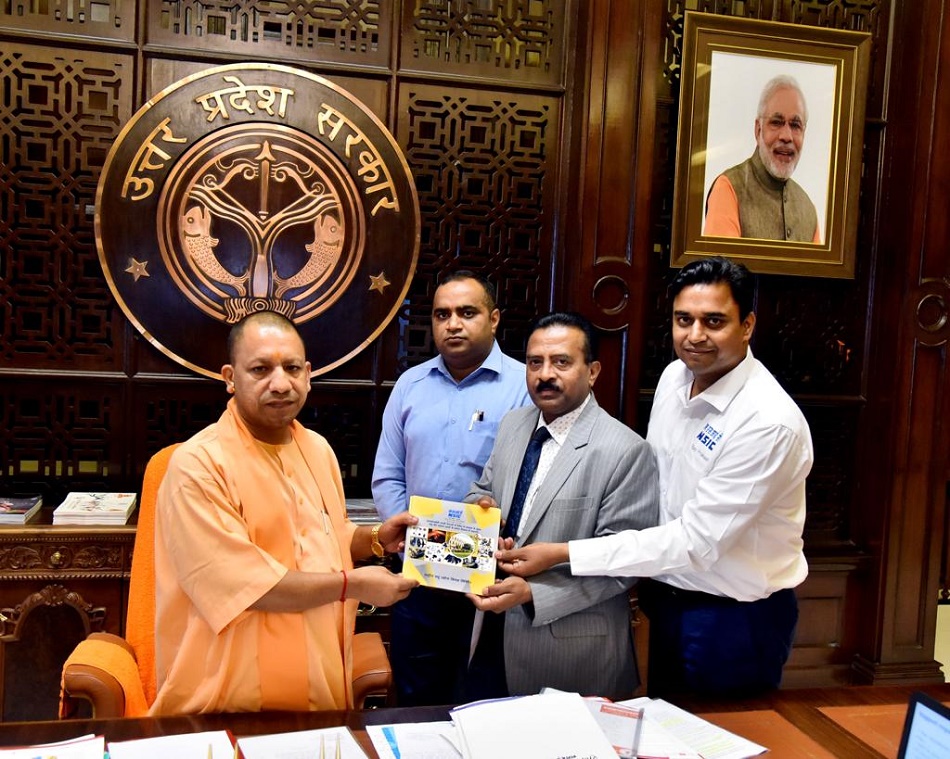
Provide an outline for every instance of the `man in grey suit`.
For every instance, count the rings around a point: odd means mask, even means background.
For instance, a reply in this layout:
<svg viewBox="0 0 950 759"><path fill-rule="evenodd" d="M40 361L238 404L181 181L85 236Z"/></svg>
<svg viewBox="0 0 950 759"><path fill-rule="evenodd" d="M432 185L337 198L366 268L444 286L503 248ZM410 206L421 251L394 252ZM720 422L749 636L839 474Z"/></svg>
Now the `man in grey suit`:
<svg viewBox="0 0 950 759"><path fill-rule="evenodd" d="M511 411L502 418L490 460L466 499L488 505L500 504L505 518L503 532L508 546L606 535L656 525L658 518L658 476L653 452L641 437L600 408L591 392L601 367L594 358L592 328L584 318L572 313L554 313L538 319L528 340L526 356L526 381L534 406ZM639 682L634 653L627 592L636 578L573 577L565 564L529 578L509 576L499 580L481 596L470 596L478 609L488 613L469 671L486 682L485 669L502 670L499 687L487 696L532 694L546 686L614 699L631 697ZM532 474L525 465L539 447L541 452Z"/></svg>

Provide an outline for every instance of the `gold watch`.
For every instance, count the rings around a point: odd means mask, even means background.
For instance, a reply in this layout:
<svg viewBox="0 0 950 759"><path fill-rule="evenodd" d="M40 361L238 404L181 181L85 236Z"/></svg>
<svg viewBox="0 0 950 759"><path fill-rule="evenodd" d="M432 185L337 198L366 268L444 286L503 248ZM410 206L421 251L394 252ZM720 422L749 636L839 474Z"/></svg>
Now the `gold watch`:
<svg viewBox="0 0 950 759"><path fill-rule="evenodd" d="M379 539L379 532L381 528L382 524L376 524L371 531L371 549L373 554L378 558L383 558L386 553L384 548Z"/></svg>

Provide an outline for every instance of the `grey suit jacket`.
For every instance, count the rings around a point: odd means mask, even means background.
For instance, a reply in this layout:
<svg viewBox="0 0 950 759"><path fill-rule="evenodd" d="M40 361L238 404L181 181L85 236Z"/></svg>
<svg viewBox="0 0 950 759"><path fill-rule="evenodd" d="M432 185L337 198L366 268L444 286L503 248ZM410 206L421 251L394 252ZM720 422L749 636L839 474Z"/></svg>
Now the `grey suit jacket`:
<svg viewBox="0 0 950 759"><path fill-rule="evenodd" d="M639 683L633 646L627 591L636 578L574 577L565 563L529 579L534 602L507 610L504 636L506 677L511 695L535 694L544 686L616 699L630 697ZM523 525L519 546L536 542L562 542L654 526L658 523L658 475L653 451L640 436L600 408L593 398L575 423L544 480ZM489 463L465 500L473 501L483 494L493 496L506 518L525 450L538 421L539 410L532 406L511 411L502 418Z"/></svg>

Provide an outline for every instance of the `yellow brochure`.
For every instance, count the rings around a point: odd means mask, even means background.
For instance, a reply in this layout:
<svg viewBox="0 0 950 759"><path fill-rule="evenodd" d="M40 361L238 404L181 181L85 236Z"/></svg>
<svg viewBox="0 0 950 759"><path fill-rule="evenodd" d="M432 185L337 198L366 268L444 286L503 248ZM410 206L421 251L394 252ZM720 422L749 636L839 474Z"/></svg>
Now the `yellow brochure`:
<svg viewBox="0 0 950 759"><path fill-rule="evenodd" d="M488 586L494 583L496 562L494 555L498 540L501 514L500 509L418 496L411 496L408 510L419 519L418 524L407 529L403 575L419 581L421 585L455 591L479 594Z"/></svg>

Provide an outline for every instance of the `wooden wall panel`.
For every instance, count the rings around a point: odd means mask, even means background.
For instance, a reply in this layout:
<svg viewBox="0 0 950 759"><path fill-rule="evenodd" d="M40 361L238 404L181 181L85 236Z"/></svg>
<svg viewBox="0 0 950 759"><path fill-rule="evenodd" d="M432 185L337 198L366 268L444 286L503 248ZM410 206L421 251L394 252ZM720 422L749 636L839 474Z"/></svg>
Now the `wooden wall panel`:
<svg viewBox="0 0 950 759"><path fill-rule="evenodd" d="M278 0L256 3L237 3L218 0L148 0L145 40L149 46L176 48L186 55L199 52L238 57L247 60L274 58L301 64L309 62L388 66L393 3L376 0L313 0L307 3L286 2Z"/></svg>
<svg viewBox="0 0 950 759"><path fill-rule="evenodd" d="M442 275L460 266L482 271L495 283L503 314L498 339L512 354L522 355L528 324L546 305L549 298L552 237L551 215L556 196L560 110L558 98L551 96L493 92L457 87L448 92L444 87L411 83L400 86L398 112L406 116L400 119L398 139L415 176L423 221L422 238L418 268L406 305L407 326L403 348L407 366L418 363L433 355L429 317L433 293Z"/></svg>
<svg viewBox="0 0 950 759"><path fill-rule="evenodd" d="M88 2L77 2L73 0L51 0L41 3L34 0L12 0L0 6L0 29L19 31L74 35L78 38L97 38L119 42L130 42L134 39L136 19L136 0L92 0Z"/></svg>
<svg viewBox="0 0 950 759"><path fill-rule="evenodd" d="M484 78L534 85L547 85L559 88L568 63L563 43L571 37L566 31L571 3L546 0L503 2L498 1L446 3L442 0L421 0L403 4L400 44L399 68L403 73L420 72L431 75L452 75L471 80Z"/></svg>
<svg viewBox="0 0 950 759"><path fill-rule="evenodd" d="M122 369L125 347L116 305L103 277L94 244L93 217L97 177L112 141L132 112L132 58L127 53L55 49L45 45L0 41L0 193L0 365L17 369L111 371Z"/></svg>
<svg viewBox="0 0 950 759"><path fill-rule="evenodd" d="M809 503L805 545L814 576L799 590L803 608L800 641L791 663L796 682L835 680L856 666L860 677L868 655L872 670L889 657L886 622L878 638L873 627L852 622L894 605L891 628L903 636L904 655L888 672L888 677L931 678L933 605L925 588L934 581L933 561L940 554L946 484L945 442L907 432L940 420L946 379L940 359L915 360L916 371L932 379L915 386L890 387L875 378L893 368L892 329L873 318L874 303L895 304L879 296L914 267L898 250L879 251L881 224L888 223L891 237L905 236L914 223L911 216L880 215L888 161L899 162L937 131L927 117L916 130L914 98L934 102L932 91L910 93L904 108L887 111L894 16L908 15L895 39L909 39L909 28L927 24L909 3L867 2L667 2L659 27L659 76L637 57L629 45L598 45L596 21L589 53L591 105L584 145L582 198L590 200L605 220L587 227L588 255L581 269L590 274L589 260L623 249L630 260L645 262L646 277L628 282L645 304L644 323L614 324L612 360L621 364L618 393L605 401L627 409L620 396L631 378L630 361L640 354L638 418L623 417L645 430L651 389L672 356L666 288L673 274L668 267L683 16L685 10L738 15L766 20L865 31L872 36L871 78L868 85L856 278L846 282L771 276L760 277L755 307L759 318L753 349L803 407L814 433L817 461L808 485ZM629 85L632 96L649 97L636 89L646 81L656 82L651 244L638 243L634 196L627 187L598 176L598 159L611 133L611 116L629 129L630 140L641 134L629 102L610 111L602 94L612 71L624 73L632 68L641 76ZM874 445L901 461L911 457L906 470L917 484L909 494L921 516L909 523L901 506L890 500L891 470L868 468L893 459L871 451ZM894 433L909 435L904 442L881 440L880 423L892 414L882 390L914 410L913 416L898 416ZM903 52L917 67L906 81L930 74L939 51L936 43L928 50ZM626 34L648 47L653 29L645 12ZM908 186L920 187L920 180L899 182L895 191L920 203L941 193L907 193ZM613 30L613 4L605 0L591 17ZM834 630L823 627L819 609L836 608ZM884 553L895 538L906 548L888 563ZM947 269L936 266L928 287L933 290ZM945 18L935 3L922 13L930 19ZM888 521L906 537L885 534ZM927 216L939 224L947 215L937 211ZM611 154L622 164L626 154L623 150ZM878 279L885 270L898 279ZM836 653L823 658L819 649ZM929 40L941 36L931 28ZM933 308L942 292L928 302Z"/></svg>
<svg viewBox="0 0 950 759"><path fill-rule="evenodd" d="M499 336L506 350L521 354L529 321L551 307L553 255L560 197L562 114L576 5L552 0L498 0L445 4L381 3L376 0L321 0L299 7L281 3L234 6L213 2L142 0L137 4L94 7L97 20L108 9L112 32L99 31L93 51L71 34L90 18L63 19L55 4L50 13L0 14L0 71L5 82L0 103L0 386L10 424L0 438L1 486L18 490L41 489L52 503L73 484L74 467L38 465L38 471L25 471L20 461L65 462L64 449L84 456L84 442L54 422L64 405L55 400L58 388L91 387L107 413L100 432L99 486L117 488L136 483L150 454L170 442L183 439L217 417L227 399L220 387L171 361L128 323L104 282L93 235L95 189L108 149L134 111L168 84L210 66L257 58L304 67L342 86L366 103L402 142L427 209L420 266L403 311L372 346L316 382L305 416L337 448L350 496L367 496L383 404L398 373L432 355L429 313L434 285L449 270L465 267L487 270L496 281L505 315ZM42 381L48 393L34 396L21 383L31 372L58 372ZM505 40L486 58L486 48L500 33ZM126 21L137 12L143 16L138 31ZM28 410L39 418L28 426L19 421Z"/></svg>
<svg viewBox="0 0 950 759"><path fill-rule="evenodd" d="M605 369L598 382L598 401L608 410L633 425L636 416L644 318L649 248L654 156L655 92L660 16L656 2L600 2L583 27L586 64L587 85L578 85L575 131L580 157L577 193L571 193L565 213L563 271L560 301L586 315L601 331L600 359Z"/></svg>
<svg viewBox="0 0 950 759"><path fill-rule="evenodd" d="M68 489L88 490L136 488L136 483L127 477L128 452L127 441L135 428L125 413L126 389L121 375L73 376L67 382L56 376L34 374L28 377L0 376L0 448L3 452L3 469L0 478L7 492L15 485L17 489L43 493L45 502L58 504Z"/></svg>
<svg viewBox="0 0 950 759"><path fill-rule="evenodd" d="M884 213L876 230L881 252L875 298L873 358L876 371L869 375L870 396L874 399L875 427L885 432L868 441L862 450L870 465L865 481L866 493L880 493L883 501L860 526L861 536L876 548L876 573L865 593L864 610L877 622L868 632L857 663L862 680L885 683L910 676L941 681L943 676L933 658L938 590L946 580L941 563L948 546L947 496L950 468L950 436L946 422L950 409L950 380L947 347L950 336L950 255L946 243L950 229L946 211L947 190L950 185L950 160L943 145L950 120L950 22L945 1L899 4L893 18L895 39L908 39L913 28L918 35L917 45L895 45L892 80L902 84L891 89L886 107L887 160L878 184Z"/></svg>

